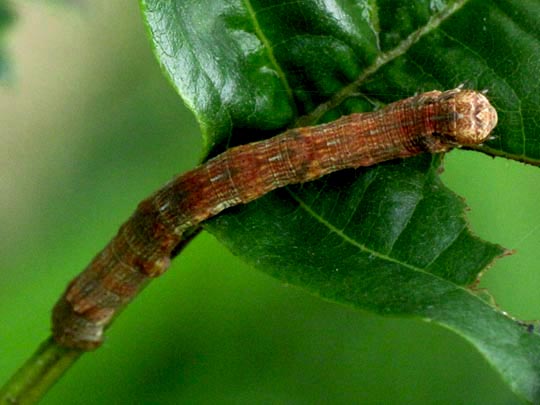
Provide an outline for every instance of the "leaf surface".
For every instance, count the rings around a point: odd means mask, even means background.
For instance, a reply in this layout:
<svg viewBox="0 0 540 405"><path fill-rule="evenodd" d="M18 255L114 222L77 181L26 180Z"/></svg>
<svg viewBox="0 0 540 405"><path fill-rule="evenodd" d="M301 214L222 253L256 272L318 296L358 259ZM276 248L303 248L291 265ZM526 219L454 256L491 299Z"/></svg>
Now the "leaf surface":
<svg viewBox="0 0 540 405"><path fill-rule="evenodd" d="M539 31L540 3L533 1L436 1L356 0L286 1L194 0L182 1L142 0L142 5L156 54L171 82L198 118L206 141L206 155L215 155L230 146L274 135L287 127L326 121L354 111L366 111L421 91L452 88L463 82L470 88L489 89L489 96L500 115L495 139L480 148L484 152L536 164L540 159L538 83L529 81L540 66ZM536 332L509 318L469 287L483 270L506 250L477 238L470 232L464 217L464 202L441 183L438 176L442 157L426 155L403 161L393 161L367 169L343 171L311 183L280 189L246 206L236 207L208 222L206 228L238 255L276 277L329 299L382 314L420 317L452 329L474 344L518 394L532 401L540 401L540 337Z"/></svg>

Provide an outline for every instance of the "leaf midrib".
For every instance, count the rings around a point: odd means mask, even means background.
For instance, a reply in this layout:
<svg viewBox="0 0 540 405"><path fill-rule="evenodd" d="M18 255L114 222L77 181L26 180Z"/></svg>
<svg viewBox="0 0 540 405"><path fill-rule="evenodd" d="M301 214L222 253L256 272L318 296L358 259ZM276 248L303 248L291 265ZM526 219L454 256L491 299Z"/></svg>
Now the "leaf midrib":
<svg viewBox="0 0 540 405"><path fill-rule="evenodd" d="M312 209L311 207L289 188L285 188L291 197L293 199L299 204L299 208L307 212L311 217L322 225L326 227L329 231L334 233L340 237L346 242L356 247L363 252L370 254L380 259L399 265L412 271L420 273L428 277L435 279L440 282L451 286L457 290L461 290L473 297L487 306L487 303L475 294L471 289L449 281L436 274L430 272L424 269L399 260L378 251L374 250L352 238L347 235ZM502 312L498 309L494 308L498 312Z"/></svg>
<svg viewBox="0 0 540 405"><path fill-rule="evenodd" d="M357 79L347 85L337 92L326 102L319 105L310 113L300 117L296 121L293 126L298 127L312 125L317 122L324 114L340 105L343 101L357 93L357 89L364 83L367 78L374 74L381 68L392 61L403 55L416 43L423 37L437 28L445 21L452 16L466 4L470 0L460 0L438 13L432 16L425 25L414 31L410 34L395 47L388 51L380 53L372 64L368 66L359 74Z"/></svg>
<svg viewBox="0 0 540 405"><path fill-rule="evenodd" d="M295 107L293 92L291 86L290 86L285 73L278 62L273 52L273 48L270 41L262 29L256 16L256 13L251 3L251 0L243 0L249 15L252 21L255 33L261 42L262 42L267 54L270 61L276 70L278 76L284 87L291 105L291 106Z"/></svg>

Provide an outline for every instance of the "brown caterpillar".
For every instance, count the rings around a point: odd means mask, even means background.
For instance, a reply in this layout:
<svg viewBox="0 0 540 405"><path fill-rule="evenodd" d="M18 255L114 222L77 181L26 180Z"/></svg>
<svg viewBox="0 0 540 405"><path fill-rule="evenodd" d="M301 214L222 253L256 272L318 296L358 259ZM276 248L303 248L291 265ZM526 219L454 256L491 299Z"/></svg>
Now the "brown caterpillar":
<svg viewBox="0 0 540 405"><path fill-rule="evenodd" d="M434 153L445 152L456 146L480 144L486 140L497 122L497 113L482 93L458 88L444 92L432 91L393 103L378 111L345 116L333 122L317 126L292 129L272 138L232 148L190 171L177 177L141 203L128 221L122 225L117 235L69 285L53 310L53 336L61 346L85 350L94 349L102 343L104 329L121 307L128 303L149 280L162 274L169 266L170 260L195 232L201 222L232 206L247 203L277 188L296 183L307 182L341 169L372 165L386 160L409 157L423 152Z"/></svg>

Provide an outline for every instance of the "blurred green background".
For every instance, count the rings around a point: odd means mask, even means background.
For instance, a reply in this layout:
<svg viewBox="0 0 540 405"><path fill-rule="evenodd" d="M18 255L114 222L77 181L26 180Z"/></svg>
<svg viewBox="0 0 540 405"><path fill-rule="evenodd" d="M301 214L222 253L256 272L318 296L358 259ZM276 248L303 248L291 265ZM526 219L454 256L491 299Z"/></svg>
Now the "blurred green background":
<svg viewBox="0 0 540 405"><path fill-rule="evenodd" d="M175 174L195 166L200 155L201 144L195 120L168 84L151 53L136 2L99 0L76 6L47 6L32 2L15 2L18 19L9 36L8 46L13 64L13 80L0 88L0 320L0 383L4 382L48 334L50 309L68 282L99 251L141 200ZM282 403L509 404L520 403L480 355L463 339L437 326L413 320L387 319L320 300L298 289L280 283L240 262L208 234L202 234L183 252L166 275L153 283L116 321L103 348L82 358L52 390L43 404L161 403ZM489 289L501 307L521 319L540 318L540 271L540 213L537 209L540 172L537 168L457 150L447 157L444 179L449 186L467 199L472 227L480 236L518 250L518 254L500 261L485 276L481 285Z"/></svg>

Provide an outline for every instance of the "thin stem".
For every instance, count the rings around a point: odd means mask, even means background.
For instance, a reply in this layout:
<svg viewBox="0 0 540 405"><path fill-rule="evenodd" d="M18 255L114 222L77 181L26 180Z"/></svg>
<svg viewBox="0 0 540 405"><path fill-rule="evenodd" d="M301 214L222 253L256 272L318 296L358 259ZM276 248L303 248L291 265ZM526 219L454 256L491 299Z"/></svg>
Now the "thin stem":
<svg viewBox="0 0 540 405"><path fill-rule="evenodd" d="M0 388L0 404L29 404L38 402L61 376L79 357L83 352L78 350L68 349L59 346L54 342L52 338L48 338L39 348L34 354L11 378L4 386Z"/></svg>
<svg viewBox="0 0 540 405"><path fill-rule="evenodd" d="M0 405L27 404L37 403L48 391L75 362L85 351L83 350L71 349L59 346L51 337L43 342L36 352L26 362L0 389ZM200 233L201 228L197 228L187 232L187 236L175 249L172 253L173 259L194 237Z"/></svg>

